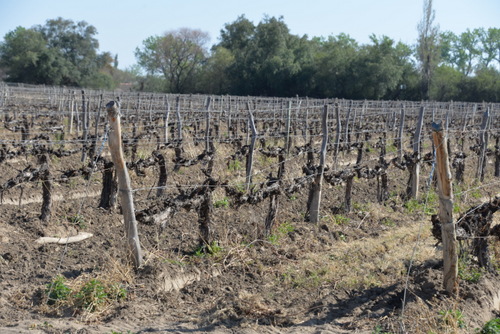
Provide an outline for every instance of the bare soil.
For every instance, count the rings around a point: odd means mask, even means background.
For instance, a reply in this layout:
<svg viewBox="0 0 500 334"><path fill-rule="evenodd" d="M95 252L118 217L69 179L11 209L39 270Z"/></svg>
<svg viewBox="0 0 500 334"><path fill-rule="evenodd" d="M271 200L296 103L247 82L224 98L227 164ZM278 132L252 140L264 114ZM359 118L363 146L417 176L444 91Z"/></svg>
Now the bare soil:
<svg viewBox="0 0 500 334"><path fill-rule="evenodd" d="M80 177L56 185L52 219L46 224L39 220L41 186L37 183L25 185L21 196L20 188L9 190L0 206L0 325L1 333L344 333L470 333L498 314L500 303L498 274L481 273L477 282L461 280L459 299L448 297L442 287L441 249L430 233L430 217L421 210L410 212L396 194L384 205L376 203L375 180L357 180L354 185L352 213L336 214L333 209L343 202L343 186L325 186L322 204L322 220L318 226L304 221L307 196L307 188L290 199L281 195L278 217L273 235L262 239L262 232L269 201L235 208L230 202L214 208L213 227L219 247L210 254L197 253L199 235L197 212L182 211L160 224L139 224L139 232L145 255L145 266L136 272L129 263L120 210L98 209L101 174L96 174L88 181ZM47 289L58 275L63 275L69 287L91 279L118 282L126 291L126 296L91 312L67 303L47 304ZM163 200L146 190L155 184L156 170L150 170L142 178L131 173L133 189L144 189L134 192L137 212L147 208L153 210ZM82 242L66 245L38 244L34 241L41 236L74 236L80 231L90 232L94 236ZM182 185L203 180L198 167L194 166L169 175L169 185ZM51 162L59 170L78 166L73 157ZM28 158L8 164L9 176L29 163ZM397 193L407 181L402 171L391 183ZM224 192L218 189L213 200L224 200ZM176 193L176 187L172 186L164 196ZM219 171L225 168L221 161ZM470 203L479 202L471 197Z"/></svg>

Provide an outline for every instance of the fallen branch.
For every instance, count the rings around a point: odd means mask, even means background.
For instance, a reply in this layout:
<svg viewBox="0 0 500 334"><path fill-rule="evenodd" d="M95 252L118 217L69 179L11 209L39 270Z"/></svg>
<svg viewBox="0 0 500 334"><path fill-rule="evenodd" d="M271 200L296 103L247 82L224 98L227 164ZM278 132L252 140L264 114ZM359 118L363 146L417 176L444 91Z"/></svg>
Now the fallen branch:
<svg viewBox="0 0 500 334"><path fill-rule="evenodd" d="M93 236L93 234L85 232L80 232L75 236L71 236L66 238L50 237L41 237L35 241L36 243L43 244L51 243L62 244L66 244L78 242L82 241Z"/></svg>

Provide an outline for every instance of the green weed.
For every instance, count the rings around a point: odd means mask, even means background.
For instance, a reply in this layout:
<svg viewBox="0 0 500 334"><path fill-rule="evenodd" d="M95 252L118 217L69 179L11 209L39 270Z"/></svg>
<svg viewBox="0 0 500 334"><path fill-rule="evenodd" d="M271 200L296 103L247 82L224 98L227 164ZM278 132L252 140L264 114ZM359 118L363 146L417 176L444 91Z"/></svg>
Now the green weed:
<svg viewBox="0 0 500 334"><path fill-rule="evenodd" d="M290 286L294 288L316 288L322 284L323 282L327 281L327 276L328 270L325 268L320 268L317 270L306 270L302 272L288 272L281 274L279 278L280 282Z"/></svg>
<svg viewBox="0 0 500 334"><path fill-rule="evenodd" d="M496 318L489 321L483 326L481 330L476 333L480 334L500 334L500 318Z"/></svg>
<svg viewBox="0 0 500 334"><path fill-rule="evenodd" d="M219 254L224 251L223 250L223 249L216 240L209 244L204 244L195 249L193 255L197 257L203 257L207 255L211 255L214 256Z"/></svg>
<svg viewBox="0 0 500 334"><path fill-rule="evenodd" d="M70 223L75 225L82 229L86 228L86 222L85 217L79 214L75 214L75 215L67 217L67 219Z"/></svg>
<svg viewBox="0 0 500 334"><path fill-rule="evenodd" d="M58 274L51 283L47 284L45 294L47 297L47 305L53 305L64 306L93 312L116 301L127 298L127 291L119 284L111 282L107 282L97 279L91 279L81 284L75 284L75 282L69 282L62 276Z"/></svg>
<svg viewBox="0 0 500 334"><path fill-rule="evenodd" d="M436 206L436 199L435 195L430 195L429 193L426 203L422 203L417 199L410 199L404 203L403 207L410 213L423 213L430 216L437 213Z"/></svg>
<svg viewBox="0 0 500 334"><path fill-rule="evenodd" d="M125 289L116 284L106 284L99 280L95 279L91 279L85 284L81 288L75 295L75 304L81 308L85 309L91 312L93 312L102 305L108 304L112 301L126 298L127 294Z"/></svg>
<svg viewBox="0 0 500 334"><path fill-rule="evenodd" d="M58 274L51 283L47 284L45 293L48 297L47 304L54 305L58 301L66 300L70 293L71 293L71 289L65 284L66 280L64 276Z"/></svg>
<svg viewBox="0 0 500 334"><path fill-rule="evenodd" d="M458 265L458 274L459 278L465 281L472 283L477 283L480 279L482 275L482 273L481 269L471 263L467 255L464 256L459 258Z"/></svg>
<svg viewBox="0 0 500 334"><path fill-rule="evenodd" d="M295 227L289 223L285 222L281 224L274 230L276 231L268 236L267 237L267 241L271 242L270 243L275 245L279 243L279 240L289 233L295 231Z"/></svg>
<svg viewBox="0 0 500 334"><path fill-rule="evenodd" d="M348 223L349 222L349 218L343 215L339 214L335 214L335 215L323 217L326 219L330 222L336 225L344 225Z"/></svg>
<svg viewBox="0 0 500 334"><path fill-rule="evenodd" d="M228 166L228 170L231 171L238 171L243 169L241 161L237 160L233 160L229 162Z"/></svg>
<svg viewBox="0 0 500 334"><path fill-rule="evenodd" d="M440 321L445 325L454 328L465 328L466 326L463 314L460 310L446 310L444 311L440 311L439 313L440 317Z"/></svg>
<svg viewBox="0 0 500 334"><path fill-rule="evenodd" d="M229 206L229 199L226 197L223 198L223 199L215 201L214 204L215 208L228 208Z"/></svg>
<svg viewBox="0 0 500 334"><path fill-rule="evenodd" d="M396 224L391 218L386 217L381 220L381 224L389 227L393 227L397 225Z"/></svg>

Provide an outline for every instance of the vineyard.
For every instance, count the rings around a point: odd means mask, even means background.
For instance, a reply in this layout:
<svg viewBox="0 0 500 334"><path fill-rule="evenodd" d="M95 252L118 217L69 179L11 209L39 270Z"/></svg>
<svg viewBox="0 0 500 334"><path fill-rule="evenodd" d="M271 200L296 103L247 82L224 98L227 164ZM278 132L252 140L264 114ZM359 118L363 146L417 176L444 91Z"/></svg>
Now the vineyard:
<svg viewBox="0 0 500 334"><path fill-rule="evenodd" d="M56 87L1 85L0 173L0 326L2 332L81 333L162 332L285 333L470 333L499 315L500 224L494 214L500 207L500 198L496 197L500 180L500 105L487 103L383 101L353 101L330 99L181 95L84 90ZM445 135L452 182L452 210L458 242L458 296L451 296L443 286L442 195L439 190L434 128L437 123ZM124 163L117 161L123 150ZM128 195L130 206L123 204Z"/></svg>

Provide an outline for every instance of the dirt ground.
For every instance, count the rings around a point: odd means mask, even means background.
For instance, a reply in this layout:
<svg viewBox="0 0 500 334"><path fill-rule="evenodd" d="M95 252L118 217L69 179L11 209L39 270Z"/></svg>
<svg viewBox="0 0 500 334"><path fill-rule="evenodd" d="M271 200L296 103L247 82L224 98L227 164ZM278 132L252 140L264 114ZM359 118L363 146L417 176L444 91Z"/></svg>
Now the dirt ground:
<svg viewBox="0 0 500 334"><path fill-rule="evenodd" d="M144 267L135 272L128 259L122 216L119 209L109 210L98 209L101 175L97 173L88 180L78 177L55 185L52 219L45 224L39 219L41 204L41 184L33 183L7 191L0 206L0 333L316 333L471 333L498 314L500 299L498 274L478 273L478 280L461 280L459 299L449 298L442 288L442 250L430 233L430 216L424 211L437 203L424 204L413 211L407 208L397 194L407 180L403 173L390 181L395 193L384 205L376 203L375 180L355 180L353 192L353 210L349 213L336 213L335 209L343 200L345 186L325 186L322 203L322 218L318 226L304 221L307 196L307 188L292 197L281 196L277 220L272 236L262 237L263 224L268 210L268 201L253 205L233 206L221 188L214 193L213 229L218 242L208 254L197 249L199 237L197 212L183 210L159 223L144 223L139 219L139 232L145 260ZM163 201L148 190L155 182L157 171L152 168L143 176L131 175L137 212L148 208L153 214ZM81 288L93 280L118 287L124 293L118 297L109 295L96 305L82 304ZM202 178L199 167L194 166L169 174L169 185L183 185ZM92 233L92 238L72 244L39 244L35 241L42 236L64 237L75 235L81 231ZM4 182L30 163L29 157L5 162ZM71 292L66 297L51 302L48 298L57 276ZM70 157L51 162L58 171L78 166L76 159ZM164 196L175 194L178 190L173 186ZM470 198L468 203L478 203L478 199ZM299 165L288 168L301 170Z"/></svg>

